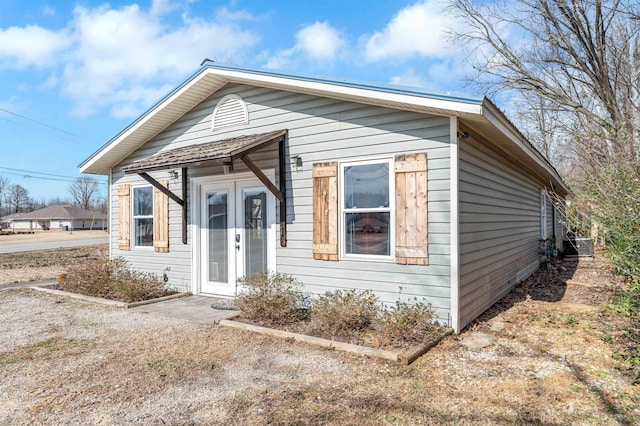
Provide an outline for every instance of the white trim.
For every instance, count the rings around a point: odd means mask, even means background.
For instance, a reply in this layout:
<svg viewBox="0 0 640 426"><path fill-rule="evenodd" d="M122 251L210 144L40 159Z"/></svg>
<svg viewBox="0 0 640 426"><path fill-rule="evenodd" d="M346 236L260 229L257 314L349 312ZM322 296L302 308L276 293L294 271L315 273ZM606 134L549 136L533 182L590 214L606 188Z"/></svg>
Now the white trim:
<svg viewBox="0 0 640 426"><path fill-rule="evenodd" d="M130 246L131 250L155 250L154 244L155 238L154 232L155 228L155 210L154 189L152 185L145 183L138 184L130 184L130 191ZM149 246L142 246L136 245L136 235L135 231L136 229L135 224L136 216L134 215L135 207L135 189L143 188L147 188L147 187L151 189L151 193L152 215L139 215L137 219L145 219L152 218L152 244Z"/></svg>
<svg viewBox="0 0 640 426"><path fill-rule="evenodd" d="M200 206L200 196L203 185L211 184L257 180L257 177L251 172L241 172L225 175L214 175L197 177L189 179L189 194L190 202L191 222L190 226L192 239L191 254L191 292L196 295L201 293L200 283L201 277L200 259L199 254L201 239L199 230L201 217ZM269 202L273 205L273 214L269 209L268 217L272 219L272 225L268 229L269 242L273 250L269 250L269 267L273 266L273 272L276 272L276 254L277 246L276 242L278 233L276 228L274 195L267 190L268 207L270 210ZM275 185L275 168L261 170Z"/></svg>
<svg viewBox="0 0 640 426"><path fill-rule="evenodd" d="M451 285L450 302L452 323L451 325L456 333L460 332L460 279L459 228L459 161L458 130L458 121L456 117L451 117L450 120L450 183L450 279Z"/></svg>
<svg viewBox="0 0 640 426"><path fill-rule="evenodd" d="M113 168L110 167L108 177L108 187L107 191L108 203L108 216L106 219L107 223L108 239L108 248L109 258L111 258L113 247L113 202L112 198L113 194L113 187L112 189L113 181Z"/></svg>
<svg viewBox="0 0 640 426"><path fill-rule="evenodd" d="M360 159L338 162L338 230L339 258L346 260L353 260L385 262L395 262L395 176L394 171L395 157L384 156L382 157L368 157ZM357 165L379 164L386 163L389 165L389 207L382 209L365 209L371 211L389 212L390 215L389 224L390 251L388 256L380 255L346 254L346 233L345 222L344 193L344 171L345 167Z"/></svg>

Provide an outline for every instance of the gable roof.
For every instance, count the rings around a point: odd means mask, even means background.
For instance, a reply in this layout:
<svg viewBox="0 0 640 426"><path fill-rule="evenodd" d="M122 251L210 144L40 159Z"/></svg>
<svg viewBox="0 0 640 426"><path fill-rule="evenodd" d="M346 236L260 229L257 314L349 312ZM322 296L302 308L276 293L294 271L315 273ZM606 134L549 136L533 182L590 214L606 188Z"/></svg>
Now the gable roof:
<svg viewBox="0 0 640 426"><path fill-rule="evenodd" d="M106 215L103 213L89 211L76 206L66 205L54 205L27 213L18 213L6 216L2 218L3 221L16 220L53 220L57 219L76 220L88 220L97 219L99 220L106 219Z"/></svg>
<svg viewBox="0 0 640 426"><path fill-rule="evenodd" d="M486 98L459 97L433 93L418 89L391 85L367 83L283 73L264 69L242 68L210 62L205 62L196 72L180 85L157 102L147 111L88 158L80 166L80 173L108 174L110 169L215 92L227 84L236 83L289 91L372 105L437 115L459 117L467 125L489 140L504 139L503 147L564 192L570 192L556 170L526 139L496 106Z"/></svg>

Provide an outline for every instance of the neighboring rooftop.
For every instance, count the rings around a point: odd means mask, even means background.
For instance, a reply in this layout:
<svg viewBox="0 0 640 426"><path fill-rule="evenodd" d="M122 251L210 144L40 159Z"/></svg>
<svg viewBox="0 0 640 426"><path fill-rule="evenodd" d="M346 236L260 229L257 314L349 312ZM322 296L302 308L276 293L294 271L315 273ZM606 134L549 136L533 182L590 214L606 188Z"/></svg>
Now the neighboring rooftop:
<svg viewBox="0 0 640 426"><path fill-rule="evenodd" d="M76 206L66 205L53 205L45 208L26 213L18 213L6 216L2 218L3 221L16 220L47 220L56 219L79 220L90 220L95 219L102 220L106 219L106 214L98 212L92 212Z"/></svg>

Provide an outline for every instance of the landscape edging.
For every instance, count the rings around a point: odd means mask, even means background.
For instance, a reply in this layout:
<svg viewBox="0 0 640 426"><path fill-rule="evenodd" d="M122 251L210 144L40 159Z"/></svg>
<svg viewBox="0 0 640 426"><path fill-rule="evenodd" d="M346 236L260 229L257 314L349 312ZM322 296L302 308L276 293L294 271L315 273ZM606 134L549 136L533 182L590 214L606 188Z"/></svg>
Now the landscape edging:
<svg viewBox="0 0 640 426"><path fill-rule="evenodd" d="M220 320L219 325L241 329L281 338L290 339L323 347L392 361L406 364L410 364L440 342L445 337L453 333L452 329L448 328L438 334L428 341L423 344L417 345L404 352L398 352L368 347L311 336L280 330L254 325L232 320Z"/></svg>
<svg viewBox="0 0 640 426"><path fill-rule="evenodd" d="M178 293L149 300L134 302L124 302L89 296L76 293L36 286L32 286L31 289L55 295L62 296L104 305L126 309L138 306L160 302L167 300L184 297L191 295L190 293Z"/></svg>

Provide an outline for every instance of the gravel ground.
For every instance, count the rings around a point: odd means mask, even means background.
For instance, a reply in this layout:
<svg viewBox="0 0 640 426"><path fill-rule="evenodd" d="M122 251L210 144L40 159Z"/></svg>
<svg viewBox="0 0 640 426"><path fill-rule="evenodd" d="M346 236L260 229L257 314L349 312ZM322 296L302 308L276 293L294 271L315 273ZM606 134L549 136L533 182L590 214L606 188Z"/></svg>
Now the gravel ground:
<svg viewBox="0 0 640 426"><path fill-rule="evenodd" d="M586 262L582 265L566 263L539 273L512 292L459 336L451 336L409 367L209 324L199 324L152 314L106 307L26 290L0 290L0 424L16 425L31 424L142 424L147 425L188 424L208 425L317 424L361 425L376 424L558 424L603 425L636 424L640 418L640 392L625 373L625 366L615 355L624 325L605 308L608 292L618 283L599 262ZM479 335L489 336L489 342L480 348L467 344Z"/></svg>

